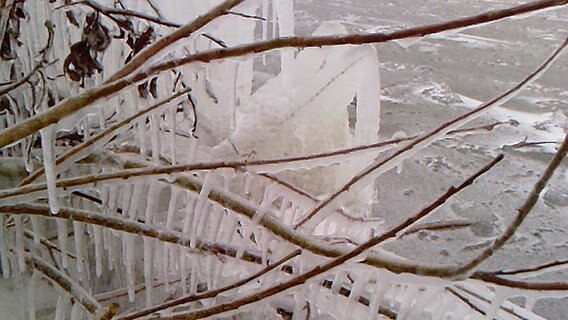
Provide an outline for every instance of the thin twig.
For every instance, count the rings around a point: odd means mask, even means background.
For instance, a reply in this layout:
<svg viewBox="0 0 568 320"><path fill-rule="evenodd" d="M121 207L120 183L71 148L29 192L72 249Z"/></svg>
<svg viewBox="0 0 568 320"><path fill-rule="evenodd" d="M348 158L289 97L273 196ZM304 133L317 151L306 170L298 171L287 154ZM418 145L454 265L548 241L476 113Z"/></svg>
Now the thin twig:
<svg viewBox="0 0 568 320"><path fill-rule="evenodd" d="M494 241L492 245L486 249L476 257L456 270L454 271L455 275L467 277L468 274L483 262L489 258L507 242L513 235L537 203L542 191L548 183L553 174L560 164L568 152L568 134L566 134L564 141L554 156L549 163L542 176L534 185L528 197L522 207L518 209L516 217L513 220L502 235Z"/></svg>
<svg viewBox="0 0 568 320"><path fill-rule="evenodd" d="M158 17L154 17L147 14L127 9L122 9L110 7L105 6L91 0L85 0L62 5L56 9L63 7L71 6L76 5L85 5L90 7L96 11L113 19L112 15L130 16L145 20L169 27L173 27L178 28L182 25L172 22L166 21Z"/></svg>
<svg viewBox="0 0 568 320"><path fill-rule="evenodd" d="M472 278L484 281L485 282L507 287L511 288L515 288L527 290L546 291L568 291L568 282L555 282L549 283L514 280L503 278L490 273L478 272L471 276Z"/></svg>
<svg viewBox="0 0 568 320"><path fill-rule="evenodd" d="M278 165L283 165L302 162L304 166L310 166L310 161L327 158L330 164L340 161L340 157L360 152L383 152L404 141L411 141L418 136L411 136L405 138L389 140L366 145L340 149L333 151L309 155L271 159L227 161L217 162L206 162L187 164L160 166L153 166L146 168L129 169L118 172L90 175L58 180L55 186L63 188L78 186L106 180L119 179L126 179L131 177L157 175L203 170L210 170L226 168L255 170L255 167L268 167L264 170L278 170ZM178 96L180 92L112 126L82 143L67 151L56 159L56 165L60 164L127 124L155 109ZM9 197L18 196L47 189L46 183L28 185L44 173L44 168L39 168L23 180L17 187L0 191L0 199ZM277 179L268 174L262 173L261 175L273 180ZM461 129L460 133L470 130L475 131L478 127L467 129ZM451 137L455 131L451 131L446 135ZM285 182L278 180L278 183L286 185ZM299 193L300 190L293 190Z"/></svg>

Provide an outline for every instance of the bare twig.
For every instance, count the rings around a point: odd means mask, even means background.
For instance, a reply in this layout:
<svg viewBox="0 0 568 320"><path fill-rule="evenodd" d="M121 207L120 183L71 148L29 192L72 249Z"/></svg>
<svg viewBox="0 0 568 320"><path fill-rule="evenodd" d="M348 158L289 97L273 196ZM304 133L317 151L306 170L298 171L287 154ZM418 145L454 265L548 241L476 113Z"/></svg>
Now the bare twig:
<svg viewBox="0 0 568 320"><path fill-rule="evenodd" d="M537 282L524 281L507 279L502 277L497 276L493 274L481 272L477 272L471 277L485 282L507 287L511 288L515 288L528 290L545 291L568 291L568 282L553 282L549 283Z"/></svg>
<svg viewBox="0 0 568 320"><path fill-rule="evenodd" d="M568 134L567 134L561 146L549 163L542 176L535 184L528 197L522 207L518 209L517 215L507 228L503 234L493 242L493 244L469 262L458 268L454 273L457 275L467 277L468 274L483 262L489 258L507 242L513 235L536 204L542 191L548 183L554 172L558 167L568 152Z"/></svg>
<svg viewBox="0 0 568 320"><path fill-rule="evenodd" d="M0 133L0 148L7 146L85 107L99 99L109 96L130 85L162 71L168 70L180 65L200 61L205 62L287 47L319 47L333 45L373 43L377 43L441 32L452 29L480 24L551 7L565 5L568 0L543 0L498 11L492 11L482 14L448 22L418 27L387 33L375 33L364 35L332 36L330 37L282 38L224 49L205 51L176 60L156 65L143 72L139 72L127 77L125 76L131 73L143 64L148 56L152 56L157 52L177 39L185 37L187 33L180 32L182 30L192 32L196 30L214 16L222 14L214 9L191 24L181 28L173 34L160 40L139 54L102 86L84 92L61 102L47 111L19 123Z"/></svg>
<svg viewBox="0 0 568 320"><path fill-rule="evenodd" d="M246 18L259 20L266 21L267 19L263 17L252 15L247 14L239 12L229 11L228 11L225 13L229 15L233 15L240 16Z"/></svg>
<svg viewBox="0 0 568 320"><path fill-rule="evenodd" d="M514 275L524 277L524 278L539 274L568 268L568 259L564 260L558 260L554 261L544 264L528 268L524 268L506 271L500 271L496 272L488 273L496 276L501 276Z"/></svg>
<svg viewBox="0 0 568 320"><path fill-rule="evenodd" d="M173 27L178 28L182 25L172 22L166 21L158 17L154 17L147 14L127 9L122 9L104 6L94 1L90 0L85 0L66 4L58 8L69 6L78 5L85 5L90 7L96 11L111 18L111 20L113 15L129 16L152 22L169 27Z"/></svg>

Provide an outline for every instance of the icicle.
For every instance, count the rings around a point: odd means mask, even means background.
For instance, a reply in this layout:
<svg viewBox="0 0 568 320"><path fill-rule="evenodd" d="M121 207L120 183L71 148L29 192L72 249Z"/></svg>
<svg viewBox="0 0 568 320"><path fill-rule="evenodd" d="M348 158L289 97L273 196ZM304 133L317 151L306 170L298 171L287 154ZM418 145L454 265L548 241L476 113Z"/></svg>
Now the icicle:
<svg viewBox="0 0 568 320"><path fill-rule="evenodd" d="M197 202L197 198L192 195L193 194L188 194L189 198L187 205L185 206L184 215L185 213L183 224L182 234L184 239L189 240L191 236L190 233L192 229L192 225L195 224L196 215L195 211Z"/></svg>
<svg viewBox="0 0 568 320"><path fill-rule="evenodd" d="M0 214L0 264L2 272L4 278L7 279L10 277L10 266L9 255L10 253L6 245L5 233L4 220L5 215Z"/></svg>
<svg viewBox="0 0 568 320"><path fill-rule="evenodd" d="M268 253L272 239L272 237L269 231L263 229L260 231L261 235L261 239L260 244L262 263L263 265L267 265L268 261Z"/></svg>
<svg viewBox="0 0 568 320"><path fill-rule="evenodd" d="M168 142L169 142L171 160L171 164L174 165L177 163L176 152L176 109L174 108L169 108L166 116L168 129L170 129Z"/></svg>
<svg viewBox="0 0 568 320"><path fill-rule="evenodd" d="M386 271L382 271L376 270L376 284L370 300L368 319L376 318L376 314L378 313L382 301L386 293L390 287L390 280L386 276Z"/></svg>
<svg viewBox="0 0 568 320"><path fill-rule="evenodd" d="M199 275L198 272L200 268L199 265L199 260L198 262L199 257L191 257L191 267L190 282L189 293L191 294L195 294L197 293L198 279Z"/></svg>
<svg viewBox="0 0 568 320"><path fill-rule="evenodd" d="M32 274L32 276L28 284L27 303L27 308L29 315L29 319L31 320L35 320L36 318L36 295L39 277L39 273L34 270Z"/></svg>
<svg viewBox="0 0 568 320"><path fill-rule="evenodd" d="M57 231L58 241L60 252L62 264L63 268L66 269L68 268L68 254L67 245L68 235L67 220L63 219L56 219L57 227Z"/></svg>
<svg viewBox="0 0 568 320"><path fill-rule="evenodd" d="M208 235L207 239L213 242L217 239L217 235L221 227L222 221L224 214L224 209L216 206L212 206L211 210L209 212L209 224L211 227L208 233L206 234Z"/></svg>
<svg viewBox="0 0 568 320"><path fill-rule="evenodd" d="M16 234L16 254L18 263L19 271L24 272L26 268L25 258L24 239L24 233L22 221L22 217L19 215L14 215L13 217Z"/></svg>
<svg viewBox="0 0 568 320"><path fill-rule="evenodd" d="M83 254L84 249L83 246L84 225L80 222L73 221L73 231L75 243L75 247L76 263L78 272L81 278L83 278L84 267Z"/></svg>
<svg viewBox="0 0 568 320"><path fill-rule="evenodd" d="M208 197L215 180L215 173L210 171L211 172L207 172L203 182L203 185L196 202L194 216L195 217L192 222L193 227L192 228L193 231L190 236L190 247L195 248L196 244L196 240L199 223L202 218L206 220L206 213L209 209L209 204Z"/></svg>
<svg viewBox="0 0 568 320"><path fill-rule="evenodd" d="M495 293L492 299L491 300L491 304L489 309L486 313L484 319L488 320L492 320L496 317L497 312L505 300L507 299L509 291L507 289L497 286L499 287L495 287Z"/></svg>
<svg viewBox="0 0 568 320"><path fill-rule="evenodd" d="M35 245L39 245L40 243L40 230L39 217L35 216L31 216L30 219L32 227L32 231Z"/></svg>
<svg viewBox="0 0 568 320"><path fill-rule="evenodd" d="M227 264L225 263L219 263L215 269L215 273L214 273L212 285L211 289L215 289L219 287L219 284L221 280L223 272L224 269Z"/></svg>
<svg viewBox="0 0 568 320"><path fill-rule="evenodd" d="M209 216L209 212L211 211L212 203L206 202L203 207L199 212L199 216L196 216L196 220L193 224L193 231L190 238L190 246L195 247L197 239L202 239L204 234L206 230L207 223Z"/></svg>
<svg viewBox="0 0 568 320"><path fill-rule="evenodd" d="M146 194L145 192L145 183L141 182L136 183L132 192L132 195L129 207L128 208L128 218L135 221L138 217L138 213L145 203L144 198Z"/></svg>
<svg viewBox="0 0 568 320"><path fill-rule="evenodd" d="M397 319L408 319L407 317L412 310L415 301L420 292L420 287L415 285L408 284L402 298L400 310L399 310Z"/></svg>
<svg viewBox="0 0 568 320"><path fill-rule="evenodd" d="M294 35L294 14L293 1L273 1L273 11L275 14L274 26L278 23L278 37L288 37ZM284 75L284 82L286 86L292 86L292 79L290 69L294 59L294 51L285 49L280 51L281 57L281 69Z"/></svg>
<svg viewBox="0 0 568 320"><path fill-rule="evenodd" d="M238 222L237 217L229 212L224 216L223 223L220 227L218 234L217 232L217 237L214 241L221 243L232 243L233 236L236 232L237 222Z"/></svg>
<svg viewBox="0 0 568 320"><path fill-rule="evenodd" d="M228 69L227 80L229 83L228 111L229 115L229 127L231 131L235 129L236 125L236 112L237 100L236 102L238 75L239 65L239 61L228 61Z"/></svg>
<svg viewBox="0 0 568 320"><path fill-rule="evenodd" d="M158 120L159 118L155 115L153 114L149 116L150 126L151 147L152 151L152 162L157 165L160 163L160 134Z"/></svg>
<svg viewBox="0 0 568 320"><path fill-rule="evenodd" d="M63 320L67 319L67 315L69 311L70 304L70 300L69 299L66 295L63 294L59 296L56 306L54 319L57 320Z"/></svg>
<svg viewBox="0 0 568 320"><path fill-rule="evenodd" d="M157 210L159 197L160 196L161 188L156 182L151 182L149 185L149 189L148 191L146 209L145 216L145 220L147 224L152 224Z"/></svg>
<svg viewBox="0 0 568 320"><path fill-rule="evenodd" d="M71 309L71 314L70 319L73 320L81 320L82 312L80 305L80 303L76 301L73 305Z"/></svg>
<svg viewBox="0 0 568 320"><path fill-rule="evenodd" d="M144 249L144 276L146 299L146 306L148 307L152 306L153 276L152 277L153 255L153 243L150 238L144 237L143 241Z"/></svg>
<svg viewBox="0 0 568 320"><path fill-rule="evenodd" d="M268 39L268 17L269 1L267 0L263 0L262 5L262 16L264 19L262 22L262 31L261 40L264 41ZM262 53L262 62L263 66L266 66L266 53ZM275 23L275 21L272 22Z"/></svg>
<svg viewBox="0 0 568 320"><path fill-rule="evenodd" d="M57 214L59 210L59 206L57 197L55 164L54 141L55 140L54 133L55 126L53 125L40 130L41 139L43 155L43 160L47 185L48 197L49 201L50 209L52 213Z"/></svg>
<svg viewBox="0 0 568 320"><path fill-rule="evenodd" d="M92 228L93 232L95 255L95 268L97 277L100 277L102 274L102 265L103 255L102 257L103 251L103 241L102 228L98 226L93 226Z"/></svg>
<svg viewBox="0 0 568 320"><path fill-rule="evenodd" d="M187 280L187 258L186 254L185 249L180 247L179 272L180 270L180 282L183 294L187 295L188 291Z"/></svg>
<svg viewBox="0 0 568 320"><path fill-rule="evenodd" d="M205 259L205 278L208 291L209 290L211 290L213 286L213 275L215 272L215 268L214 257L212 256L206 256Z"/></svg>
<svg viewBox="0 0 568 320"><path fill-rule="evenodd" d="M126 277L128 296L130 302L133 302L135 298L135 265L134 267L135 262L135 258L134 254L135 254L134 248L135 244L134 239L135 241L135 235L124 235L123 238L125 238L126 243L124 263L126 271Z"/></svg>
<svg viewBox="0 0 568 320"><path fill-rule="evenodd" d="M306 305L305 290L298 290L293 293L294 302L293 319L307 319L308 315ZM312 306L307 306L310 307Z"/></svg>
<svg viewBox="0 0 568 320"><path fill-rule="evenodd" d="M172 186L171 191L172 195L171 196L168 208L168 211L166 219L166 229L169 230L173 230L175 220L177 211L177 204L179 196L183 194L183 191L178 189Z"/></svg>

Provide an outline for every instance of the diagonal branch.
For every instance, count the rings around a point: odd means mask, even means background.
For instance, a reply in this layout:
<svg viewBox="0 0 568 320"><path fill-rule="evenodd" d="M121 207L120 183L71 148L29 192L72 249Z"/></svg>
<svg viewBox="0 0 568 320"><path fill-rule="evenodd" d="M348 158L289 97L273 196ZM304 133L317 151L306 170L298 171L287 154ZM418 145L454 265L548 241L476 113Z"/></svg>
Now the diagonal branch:
<svg viewBox="0 0 568 320"><path fill-rule="evenodd" d="M284 37L227 48L216 49L197 53L181 58L161 63L150 68L149 73L167 70L182 65L195 62L206 62L255 53L259 53L282 48L302 48L345 45L357 45L388 42L389 41L424 36L450 30L463 28L499 20L509 17L523 14L556 6L562 6L568 4L568 0L541 0L505 9L490 11L480 14L439 23L409 28L386 33L353 34L325 36L301 37Z"/></svg>
<svg viewBox="0 0 568 320"><path fill-rule="evenodd" d="M242 3L245 0L226 0L212 9L204 15L199 16L191 22L179 28L170 34L157 40L151 45L147 47L140 52L122 68L107 80L105 83L109 83L122 78L130 74L143 65L146 61L168 46L181 39L189 36L194 32L203 27L220 16L225 15L227 11Z"/></svg>
<svg viewBox="0 0 568 320"><path fill-rule="evenodd" d="M25 258L27 263L40 272L57 285L69 294L86 309L89 313L94 314L100 313L101 314L105 313L102 306L86 291L78 284L76 283L70 278L52 266L46 261L41 258L31 254L26 254Z"/></svg>
<svg viewBox="0 0 568 320"><path fill-rule="evenodd" d="M528 197L522 207L518 209L517 215L507 228L503 234L492 243L492 244L476 257L466 264L455 270L454 274L457 275L465 276L490 257L498 250L509 240L519 227L534 207L538 200L542 191L546 186L554 173L568 152L568 134L566 134L564 141L559 149L549 163L542 176L535 184Z"/></svg>
<svg viewBox="0 0 568 320"><path fill-rule="evenodd" d="M169 103L183 95L190 92L191 88L187 88L170 96L139 112L117 123L76 146L56 158L55 163L57 165L61 164L77 154L105 138L114 133L119 129L129 124L143 116L160 108L165 104ZM45 172L45 168L41 167L23 180L20 184L20 186L31 183Z"/></svg>

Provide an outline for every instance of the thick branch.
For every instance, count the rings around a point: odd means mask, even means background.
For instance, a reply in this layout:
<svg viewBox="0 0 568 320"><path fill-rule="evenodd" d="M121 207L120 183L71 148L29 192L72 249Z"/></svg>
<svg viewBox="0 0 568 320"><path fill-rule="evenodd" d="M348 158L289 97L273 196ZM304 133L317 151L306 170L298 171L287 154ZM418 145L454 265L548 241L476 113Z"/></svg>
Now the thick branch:
<svg viewBox="0 0 568 320"><path fill-rule="evenodd" d="M78 284L76 283L66 275L62 273L47 262L41 258L30 254L26 254L25 261L39 271L69 294L85 308L89 312L92 314L100 313L104 313L103 307Z"/></svg>
<svg viewBox="0 0 568 320"><path fill-rule="evenodd" d="M230 10L244 1L245 0L227 0L215 7L205 14L197 17L196 19L153 43L140 52L128 63L105 82L109 83L126 76L130 74L141 66L152 57L168 46L181 39L189 36L194 32L203 27L220 16L226 14L226 11Z"/></svg>

